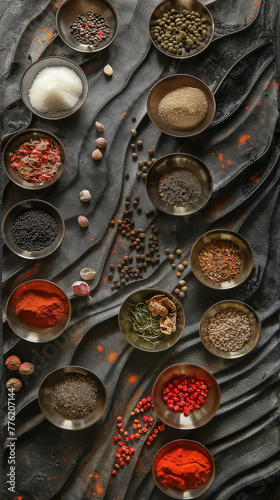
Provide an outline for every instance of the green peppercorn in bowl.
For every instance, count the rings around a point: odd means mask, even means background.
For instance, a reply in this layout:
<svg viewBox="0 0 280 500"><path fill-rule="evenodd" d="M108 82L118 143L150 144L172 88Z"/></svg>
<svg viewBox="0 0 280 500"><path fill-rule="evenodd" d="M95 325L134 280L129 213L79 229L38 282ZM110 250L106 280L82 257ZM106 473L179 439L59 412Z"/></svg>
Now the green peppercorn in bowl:
<svg viewBox="0 0 280 500"><path fill-rule="evenodd" d="M60 140L53 134L44 130L38 129L26 129L15 134L6 144L3 151L3 164L5 172L12 182L25 189L34 190L44 189L54 184L60 177L64 170L66 162L66 155L65 150Z"/></svg>
<svg viewBox="0 0 280 500"><path fill-rule="evenodd" d="M158 289L140 289L127 297L121 306L118 317L119 326L122 333L128 342L138 349L150 352L158 352L169 348L177 342L183 332L185 321L184 312L182 306L176 297L169 293Z"/></svg>
<svg viewBox="0 0 280 500"><path fill-rule="evenodd" d="M65 44L77 51L87 53L96 53L103 50L112 44L117 34L119 26L119 20L117 11L113 5L107 0L65 0L57 11L56 19L56 23L58 34Z"/></svg>
<svg viewBox="0 0 280 500"><path fill-rule="evenodd" d="M152 42L156 48L167 56L179 59L184 59L196 56L205 50L211 42L214 32L214 22L211 13L202 3L196 0L164 0L153 10L149 22L149 32Z"/></svg>
<svg viewBox="0 0 280 500"><path fill-rule="evenodd" d="M251 247L244 237L232 231L224 229L216 229L208 232L201 236L194 244L191 251L190 259L192 271L197 279L204 285L210 288L220 290L230 289L242 284L249 276L253 267L253 252Z"/></svg>
<svg viewBox="0 0 280 500"><path fill-rule="evenodd" d="M106 408L107 400L107 393L105 385L97 375L88 369L80 366L67 366L57 369L47 375L40 385L38 393L38 400L41 410L44 415L51 423L60 428L73 431L86 429L96 423L102 416Z"/></svg>
<svg viewBox="0 0 280 500"><path fill-rule="evenodd" d="M206 369L198 365L186 363L178 363L168 367L159 374L154 384L152 392L152 398L154 409L157 415L165 424L177 429L191 430L203 426L213 418L219 408L220 400L220 391L218 383L214 376Z"/></svg>
<svg viewBox="0 0 280 500"><path fill-rule="evenodd" d="M199 332L201 340L205 348L211 353L218 357L226 359L233 359L242 357L250 353L256 346L260 339L261 333L261 323L255 311L249 305L237 300L225 300L217 303L210 307L204 314L200 322Z"/></svg>

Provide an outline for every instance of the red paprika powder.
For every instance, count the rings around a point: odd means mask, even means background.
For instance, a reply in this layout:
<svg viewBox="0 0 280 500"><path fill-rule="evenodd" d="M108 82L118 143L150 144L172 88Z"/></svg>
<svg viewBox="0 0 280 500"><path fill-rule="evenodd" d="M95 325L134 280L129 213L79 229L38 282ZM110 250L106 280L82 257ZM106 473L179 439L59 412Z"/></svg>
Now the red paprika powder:
<svg viewBox="0 0 280 500"><path fill-rule="evenodd" d="M63 318L65 314L65 305L59 294L36 290L27 290L22 294L17 303L15 311L18 318L24 323L31 327L42 328L47 328L52 327L59 323Z"/></svg>
<svg viewBox="0 0 280 500"><path fill-rule="evenodd" d="M156 458L155 460L154 469L155 476L159 482L171 488L182 491L198 488L205 483L211 471L211 465L209 459L203 452L193 448L185 447L180 444L167 451L162 450Z"/></svg>

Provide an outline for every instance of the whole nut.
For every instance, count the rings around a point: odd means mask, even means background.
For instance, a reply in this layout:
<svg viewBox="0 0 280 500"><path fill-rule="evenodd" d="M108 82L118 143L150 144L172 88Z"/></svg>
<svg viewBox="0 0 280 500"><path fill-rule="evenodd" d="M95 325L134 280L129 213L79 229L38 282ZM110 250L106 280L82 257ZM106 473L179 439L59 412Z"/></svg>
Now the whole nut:
<svg viewBox="0 0 280 500"><path fill-rule="evenodd" d="M95 160L101 160L103 156L102 152L98 149L97 149L95 150L94 150L92 154L92 158Z"/></svg>
<svg viewBox="0 0 280 500"><path fill-rule="evenodd" d="M7 381L6 386L8 389L12 389L16 392L20 391L20 390L22 387L22 383L20 379L16 378L11 378Z"/></svg>
<svg viewBox="0 0 280 500"><path fill-rule="evenodd" d="M105 148L107 146L107 142L105 138L99 137L101 138L97 138L95 141L95 142L97 146L97 147L101 148Z"/></svg>
<svg viewBox="0 0 280 500"><path fill-rule="evenodd" d="M101 123L97 121L95 123L95 127L98 132L103 132L104 128L104 125Z"/></svg>
<svg viewBox="0 0 280 500"><path fill-rule="evenodd" d="M84 216L80 215L78 218L78 222L81 228L82 227L86 227L90 224L89 223L88 219Z"/></svg>
<svg viewBox="0 0 280 500"><path fill-rule="evenodd" d="M12 370L16 370L20 367L21 363L21 361L19 357L14 355L12 355L8 357L5 363L8 369Z"/></svg>
<svg viewBox="0 0 280 500"><path fill-rule="evenodd" d="M84 268L80 271L80 275L81 279L86 280L91 280L95 278L96 272L94 271L90 268Z"/></svg>
<svg viewBox="0 0 280 500"><path fill-rule="evenodd" d="M108 64L104 67L104 71L103 69L105 75L109 77L113 75L113 68Z"/></svg>
<svg viewBox="0 0 280 500"><path fill-rule="evenodd" d="M89 191L87 190L82 190L80 193L80 200L83 202L87 202L91 200L91 195Z"/></svg>
<svg viewBox="0 0 280 500"><path fill-rule="evenodd" d="M32 363L28 362L23 362L19 368L19 373L23 375L29 375L33 373L35 369L35 367Z"/></svg>

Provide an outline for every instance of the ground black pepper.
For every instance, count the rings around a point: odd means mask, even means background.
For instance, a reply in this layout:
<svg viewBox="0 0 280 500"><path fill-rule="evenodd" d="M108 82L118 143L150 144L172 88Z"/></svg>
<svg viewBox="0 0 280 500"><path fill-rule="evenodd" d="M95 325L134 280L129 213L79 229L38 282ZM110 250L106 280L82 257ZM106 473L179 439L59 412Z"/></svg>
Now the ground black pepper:
<svg viewBox="0 0 280 500"><path fill-rule="evenodd" d="M11 227L11 234L15 244L20 248L29 251L39 251L49 246L54 241L58 234L58 225L55 219L48 213L41 210L31 208L25 211L16 217Z"/></svg>
<svg viewBox="0 0 280 500"><path fill-rule="evenodd" d="M90 377L80 374L68 374L59 379L55 385L50 389L50 398L52 406L59 414L68 419L79 419L84 418L90 414L94 409L96 407L98 394L98 388L95 382Z"/></svg>
<svg viewBox="0 0 280 500"><path fill-rule="evenodd" d="M159 182L159 193L163 200L174 206L178 207L182 207L189 203L193 203L197 201L201 194L201 185L198 179L191 171L187 170L178 169L171 172L168 172L162 176Z"/></svg>

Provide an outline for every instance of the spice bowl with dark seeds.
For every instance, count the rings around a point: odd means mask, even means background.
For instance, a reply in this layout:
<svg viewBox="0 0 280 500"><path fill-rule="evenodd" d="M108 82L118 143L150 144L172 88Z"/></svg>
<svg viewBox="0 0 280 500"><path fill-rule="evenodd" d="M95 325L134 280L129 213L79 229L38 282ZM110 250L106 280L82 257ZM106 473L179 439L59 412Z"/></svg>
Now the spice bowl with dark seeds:
<svg viewBox="0 0 280 500"><path fill-rule="evenodd" d="M90 53L100 52L109 46L114 40L117 34L119 26L119 21L118 14L114 6L107 0L66 0L60 7L57 12L56 19L56 24L59 35L66 45L79 52Z"/></svg>
<svg viewBox="0 0 280 500"><path fill-rule="evenodd" d="M249 243L240 235L232 231L224 229L216 229L203 234L194 244L191 251L190 260L192 270L195 276L200 282L208 287L219 290L233 288L243 283L249 276L252 270L254 257L252 249Z"/></svg>
<svg viewBox="0 0 280 500"><path fill-rule="evenodd" d="M3 164L5 172L12 182L25 189L34 190L38 190L46 188L54 184L60 177L64 171L66 160L66 155L65 150L60 140L53 134L44 130L38 129L26 129L15 134L7 143L3 151Z"/></svg>
<svg viewBox="0 0 280 500"><path fill-rule="evenodd" d="M39 279L35 279L22 284L15 288L8 298L5 310L7 322L14 333L23 339L31 342L40 343L49 342L53 340L63 333L69 324L71 317L71 304L65 292L57 285L50 281Z"/></svg>
<svg viewBox="0 0 280 500"><path fill-rule="evenodd" d="M213 418L219 408L220 400L220 391L218 383L215 378L209 371L198 365L185 363L178 363L168 367L159 374L154 384L152 392L152 398L154 409L157 415L165 424L177 429L183 429L188 430L197 428L203 426Z"/></svg>
<svg viewBox="0 0 280 500"><path fill-rule="evenodd" d="M2 233L4 242L12 252L21 257L32 260L44 258L50 255L59 248L63 240L65 232L65 224L62 216L58 210L52 205L42 200L30 199L21 202L13 206L4 217L2 224Z"/></svg>
<svg viewBox="0 0 280 500"><path fill-rule="evenodd" d="M150 17L149 26L149 32L152 42L157 49L167 56L178 59L185 59L196 56L202 52L208 47L212 40L214 32L214 22L211 13L203 4L196 0L164 0L155 7Z"/></svg>
<svg viewBox="0 0 280 500"><path fill-rule="evenodd" d="M210 88L201 80L193 76L184 74L176 74L164 78L156 83L152 88L149 93L147 101L147 111L150 118L154 125L162 132L175 137L190 137L198 134L205 130L211 123L215 115L216 105L214 96Z"/></svg>
<svg viewBox="0 0 280 500"><path fill-rule="evenodd" d="M29 66L22 75L20 86L21 96L24 103L34 114L42 118L50 120L58 120L69 117L80 109L86 100L88 92L88 83L86 75L79 65L69 59L62 57L55 56L51 57L40 58Z"/></svg>
<svg viewBox="0 0 280 500"><path fill-rule="evenodd" d="M249 305L237 300L225 300L217 303L210 307L204 314L200 322L199 332L201 340L206 349L217 357L228 359L240 358L250 353L256 346L260 339L261 333L261 323L255 311Z"/></svg>
<svg viewBox="0 0 280 500"><path fill-rule="evenodd" d="M181 439L166 443L156 454L153 463L152 471L154 480L159 489L165 494L172 498L181 499L191 499L199 497L209 489L215 477L215 464L212 455L206 447L197 441Z"/></svg>
<svg viewBox="0 0 280 500"><path fill-rule="evenodd" d="M146 188L148 196L155 206L161 211L172 215L183 216L189 215L196 212L204 207L211 197L213 186L212 176L208 168L200 159L185 153L173 153L165 156L157 160L149 169L146 181Z"/></svg>
<svg viewBox="0 0 280 500"><path fill-rule="evenodd" d="M105 410L107 402L107 392L105 386L99 377L91 371L83 367L77 366L67 366L55 370L47 375L41 384L38 393L38 401L42 412L49 421L56 426L68 430L82 430L96 423L102 416Z"/></svg>
<svg viewBox="0 0 280 500"><path fill-rule="evenodd" d="M152 352L158 352L169 348L177 342L181 335L184 328L185 320L184 311L178 299L168 292L156 289L141 289L128 296L121 306L118 317L119 325L120 329L127 341L135 347L142 350Z"/></svg>

